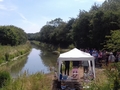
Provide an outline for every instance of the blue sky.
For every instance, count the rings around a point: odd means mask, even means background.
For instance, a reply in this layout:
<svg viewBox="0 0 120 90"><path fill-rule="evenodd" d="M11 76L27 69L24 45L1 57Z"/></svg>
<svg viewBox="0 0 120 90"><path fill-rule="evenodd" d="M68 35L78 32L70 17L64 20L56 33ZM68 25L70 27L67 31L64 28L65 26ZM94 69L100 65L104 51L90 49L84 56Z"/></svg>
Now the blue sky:
<svg viewBox="0 0 120 90"><path fill-rule="evenodd" d="M89 11L92 5L94 5L95 2L100 5L106 0L0 0L0 25L13 25L21 28L27 33L34 33L39 32L42 27L42 26L46 25L46 22L49 21L56 19L54 18L60 18L64 20L62 21L66 21L70 20L71 17L76 18L79 13L80 10L84 10Z"/></svg>

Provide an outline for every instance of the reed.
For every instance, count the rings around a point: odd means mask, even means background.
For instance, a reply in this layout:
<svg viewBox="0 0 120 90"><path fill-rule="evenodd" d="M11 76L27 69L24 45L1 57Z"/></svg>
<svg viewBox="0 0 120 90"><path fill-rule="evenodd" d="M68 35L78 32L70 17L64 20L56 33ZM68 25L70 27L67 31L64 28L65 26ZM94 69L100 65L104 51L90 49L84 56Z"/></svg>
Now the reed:
<svg viewBox="0 0 120 90"><path fill-rule="evenodd" d="M87 85L91 88L88 88L84 90L111 90L109 89L109 85L108 85L109 83L108 83L108 77L106 75L105 71L101 69L102 70L98 69L96 70L96 77L95 80L92 81L91 83L88 84L86 84ZM84 85L85 85L85 84Z"/></svg>
<svg viewBox="0 0 120 90"><path fill-rule="evenodd" d="M49 75L48 75L41 73L37 73L32 75L28 75L26 71L25 73L21 75L17 78L11 80L9 84L8 84L2 88L0 90L51 90L52 84L52 77Z"/></svg>
<svg viewBox="0 0 120 90"><path fill-rule="evenodd" d="M19 74L21 75L14 77L16 78L10 78L12 79L8 82L5 82L5 85L1 88L0 89L1 90L51 90L52 86L52 81L54 73L53 75L53 73L45 74L42 72L37 73L30 75L29 76L28 71L26 71L22 74ZM0 71L5 71L10 72L11 67L12 68L17 68L19 67L18 64L19 66L22 62L23 61L27 58L25 55L24 57L20 57L17 61L13 61L1 66L0 69Z"/></svg>
<svg viewBox="0 0 120 90"><path fill-rule="evenodd" d="M96 78L92 83L91 82L89 86L91 87L88 89L84 89L87 90L120 90L120 62L116 63L114 63L108 66L104 71L99 71L95 73L97 73Z"/></svg>
<svg viewBox="0 0 120 90"><path fill-rule="evenodd" d="M27 43L23 45L13 46L8 46L10 45L4 46L0 45L0 64L6 62L6 61L10 61L12 59L16 57L24 54L28 52L28 50L29 52L31 47L29 42L27 42Z"/></svg>

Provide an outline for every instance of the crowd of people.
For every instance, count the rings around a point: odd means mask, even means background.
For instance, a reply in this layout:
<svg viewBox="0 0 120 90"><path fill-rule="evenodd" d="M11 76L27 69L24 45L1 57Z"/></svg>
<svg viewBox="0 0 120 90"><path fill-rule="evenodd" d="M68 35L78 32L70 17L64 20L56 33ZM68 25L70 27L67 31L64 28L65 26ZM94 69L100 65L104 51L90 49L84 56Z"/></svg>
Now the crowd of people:
<svg viewBox="0 0 120 90"><path fill-rule="evenodd" d="M103 64L107 66L109 66L110 63L120 62L120 52L112 53L114 52L109 52L105 50L101 51L103 50L89 49L80 49L80 50L90 54L92 56L94 56L95 60L94 58L95 62L95 67L100 66L101 68L102 64ZM71 61L72 63L72 70L73 74L72 77L75 78L76 77L78 73L78 69L79 67L83 67L83 73L86 74L90 73L88 61ZM70 61L64 61L62 65L61 66L61 70L60 71L62 76L63 72L65 76L66 75L69 76L70 65ZM62 66L66 67L64 69L64 73L62 70ZM91 61L91 65L92 67L92 63Z"/></svg>
<svg viewBox="0 0 120 90"><path fill-rule="evenodd" d="M112 53L114 52L109 52L105 50L101 51L103 50L90 49L92 50L88 49L79 49L85 52L90 53L90 55L94 56L95 58L95 66L97 66L97 64L101 65L99 64L103 61L107 67L110 63L119 62L120 62L120 52L116 52Z"/></svg>

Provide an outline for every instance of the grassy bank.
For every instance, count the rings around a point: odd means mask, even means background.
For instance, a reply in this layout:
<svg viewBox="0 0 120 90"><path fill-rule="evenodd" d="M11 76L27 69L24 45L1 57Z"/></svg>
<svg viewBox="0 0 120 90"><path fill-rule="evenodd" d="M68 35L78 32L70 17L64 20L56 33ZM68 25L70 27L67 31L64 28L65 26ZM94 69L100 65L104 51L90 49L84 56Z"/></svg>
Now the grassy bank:
<svg viewBox="0 0 120 90"><path fill-rule="evenodd" d="M41 72L31 75L27 75L29 74L27 72L23 72L25 73L21 75L16 78L12 78L8 81L5 80L5 86L4 84L1 88L0 86L0 90L51 90L52 86L52 83L53 73L48 74L44 74ZM25 55L21 57L17 58L17 61L14 61L10 62L12 59L18 56L22 55L30 50L30 43L26 43L25 45L15 46L14 47L8 46L0 46L1 49L0 50L1 55L4 57L4 59L1 59L2 62L6 62L8 60L5 60L5 52L6 53L8 53L8 59L9 63L6 64L1 66L0 68L0 72L1 72L5 71L9 73L12 67L13 68L18 68L21 63L24 63L22 62L26 59L26 55ZM6 77L10 76L8 75L9 76L5 76L2 74L1 76L0 74L0 78L4 77L6 80ZM11 56L9 55L14 55L14 57L10 58Z"/></svg>
<svg viewBox="0 0 120 90"><path fill-rule="evenodd" d="M5 83L7 84L0 89L1 90L51 90L52 86L52 77L51 76L40 73L38 73L28 76L27 73L25 73L19 77L15 79L11 79L9 83Z"/></svg>
<svg viewBox="0 0 120 90"><path fill-rule="evenodd" d="M27 44L16 46L8 46L10 45L4 46L0 45L0 64L3 63L4 63L13 59L14 58L24 54L30 51L31 47L29 42L25 43Z"/></svg>
<svg viewBox="0 0 120 90"><path fill-rule="evenodd" d="M54 75L53 73L45 74L44 74L41 72L30 75L29 76L27 72L27 71L23 73L25 74L22 74L19 76L15 78L12 78L8 81L6 81L4 87L3 85L1 89L0 87L0 90L53 90L51 89L52 87L52 83L53 75ZM23 57L19 58L19 60L15 61L14 61L10 64L11 63L7 63L10 65L4 65L0 68L0 72L5 71L10 72L8 71L12 68L17 68L20 66L18 65L22 63L22 59L23 60L27 57ZM0 77L1 79L1 75ZM5 77L4 75L3 77Z"/></svg>

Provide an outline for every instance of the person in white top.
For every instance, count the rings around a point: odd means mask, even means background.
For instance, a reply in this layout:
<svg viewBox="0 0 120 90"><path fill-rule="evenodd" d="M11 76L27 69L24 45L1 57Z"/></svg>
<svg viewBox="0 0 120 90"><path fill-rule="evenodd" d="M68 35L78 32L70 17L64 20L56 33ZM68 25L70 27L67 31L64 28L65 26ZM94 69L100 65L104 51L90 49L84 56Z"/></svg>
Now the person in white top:
<svg viewBox="0 0 120 90"><path fill-rule="evenodd" d="M110 54L108 58L108 62L110 63L115 62L115 57L111 51Z"/></svg>
<svg viewBox="0 0 120 90"><path fill-rule="evenodd" d="M82 65L84 70L84 74L86 71L88 73L89 70L88 69L89 66L88 61L82 61Z"/></svg>

